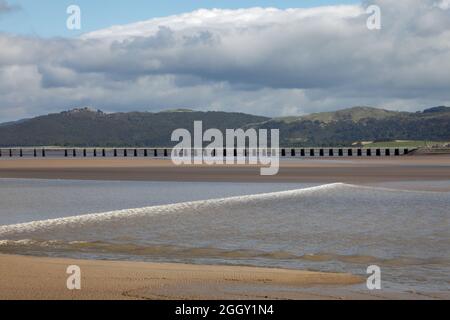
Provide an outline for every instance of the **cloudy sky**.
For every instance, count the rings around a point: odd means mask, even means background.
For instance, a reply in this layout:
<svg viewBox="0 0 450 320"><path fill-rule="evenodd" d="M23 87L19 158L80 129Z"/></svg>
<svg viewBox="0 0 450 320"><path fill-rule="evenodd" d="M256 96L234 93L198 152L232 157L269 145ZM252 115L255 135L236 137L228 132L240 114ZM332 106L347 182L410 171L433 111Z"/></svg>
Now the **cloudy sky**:
<svg viewBox="0 0 450 320"><path fill-rule="evenodd" d="M166 1L156 5L154 1L104 1L0 0L0 122L9 121L88 105L108 112L137 110L156 111L169 108L235 111L272 116L283 116L333 110L359 105L366 105L390 109L416 111L430 106L450 105L450 0L301 1ZM81 30L66 29L67 5L77 3L81 10ZM368 30L366 8L375 4L381 9L381 30Z"/></svg>

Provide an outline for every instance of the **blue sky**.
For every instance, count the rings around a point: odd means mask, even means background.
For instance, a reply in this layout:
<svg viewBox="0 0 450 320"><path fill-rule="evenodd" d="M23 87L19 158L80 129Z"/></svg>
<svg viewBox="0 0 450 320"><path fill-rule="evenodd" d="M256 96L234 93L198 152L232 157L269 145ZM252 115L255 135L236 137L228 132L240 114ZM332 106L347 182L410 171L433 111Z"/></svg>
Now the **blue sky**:
<svg viewBox="0 0 450 320"><path fill-rule="evenodd" d="M146 0L39 0L8 0L8 4L20 6L20 10L0 16L0 31L10 33L34 35L44 37L62 36L67 37L78 36L79 34L115 25L129 23L157 17L192 11L201 8L230 8L228 9L255 7L271 7L284 8L307 7L335 4L352 4L361 2L354 0L259 0L198 0L194 1L184 0L166 0L162 1ZM79 5L82 11L82 31L68 31L65 26L67 17L66 8L73 3Z"/></svg>

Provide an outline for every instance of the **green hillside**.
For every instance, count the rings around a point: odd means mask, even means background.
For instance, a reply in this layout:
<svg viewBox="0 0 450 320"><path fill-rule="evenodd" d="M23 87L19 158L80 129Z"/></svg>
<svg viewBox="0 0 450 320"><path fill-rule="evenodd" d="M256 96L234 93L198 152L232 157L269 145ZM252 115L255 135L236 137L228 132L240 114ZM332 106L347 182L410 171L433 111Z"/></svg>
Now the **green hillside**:
<svg viewBox="0 0 450 320"><path fill-rule="evenodd" d="M0 126L0 146L80 146L134 146L138 147L149 146L172 146L171 135L175 129L184 128L192 131L194 121L199 120L203 121L204 129L213 128L224 130L228 128L243 127L250 124L268 120L268 118L240 113L210 112L199 112L178 110L174 112L162 112L158 113L142 112L118 113L107 114L100 111L94 111L86 108L73 110L56 114L51 114L11 124Z"/></svg>
<svg viewBox="0 0 450 320"><path fill-rule="evenodd" d="M201 112L185 109L171 110L157 113L145 112L113 113L109 114L84 108L13 122L0 124L0 147L17 146L103 146L107 147L118 146L134 146L138 147L149 146L160 147L173 145L169 138L175 129L184 128L192 131L194 120L203 121L204 129L217 128L221 130L241 128L270 129L280 129L281 146L350 146L359 141L374 142L373 146L399 145L398 139L406 146L430 145L424 141L433 142L450 141L450 107L437 107L414 113L390 111L367 107L356 107L333 112L317 113L304 116L272 119L264 117L240 113L214 112Z"/></svg>
<svg viewBox="0 0 450 320"><path fill-rule="evenodd" d="M359 141L386 141L405 140L450 141L450 107L444 107L432 108L418 113L388 111L380 109L364 107L357 107L333 112L321 113L298 117L293 117L270 120L255 126L255 128L279 128L281 133L281 144L288 146L350 146Z"/></svg>

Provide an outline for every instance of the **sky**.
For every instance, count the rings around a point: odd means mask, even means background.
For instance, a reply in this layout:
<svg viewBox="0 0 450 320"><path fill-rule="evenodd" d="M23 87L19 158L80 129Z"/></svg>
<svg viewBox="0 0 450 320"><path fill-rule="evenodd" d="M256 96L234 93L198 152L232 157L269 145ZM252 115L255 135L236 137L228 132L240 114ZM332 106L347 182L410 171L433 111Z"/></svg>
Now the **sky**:
<svg viewBox="0 0 450 320"><path fill-rule="evenodd" d="M108 112L149 111L178 108L201 110L235 111L277 117L335 110L355 106L371 106L394 110L415 111L434 106L450 104L450 0L299 1L217 1L73 0L0 0L0 123L74 108L87 106ZM81 8L81 30L70 30L66 27L67 7L75 3ZM380 29L369 29L366 24L373 14L365 11L372 4L381 10Z"/></svg>

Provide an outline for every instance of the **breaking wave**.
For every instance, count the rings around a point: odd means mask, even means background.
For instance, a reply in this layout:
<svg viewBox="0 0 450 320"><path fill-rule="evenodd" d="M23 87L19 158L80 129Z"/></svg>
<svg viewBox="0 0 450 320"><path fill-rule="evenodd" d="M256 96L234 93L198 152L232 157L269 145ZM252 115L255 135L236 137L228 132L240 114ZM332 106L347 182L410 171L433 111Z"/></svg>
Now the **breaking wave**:
<svg viewBox="0 0 450 320"><path fill-rule="evenodd" d="M96 213L53 219L36 221L11 225L0 226L0 238L4 239L10 236L25 233L31 233L37 231L43 231L66 226L77 225L87 225L102 222L112 222L127 219L182 212L186 210L200 210L211 209L239 204L251 204L256 202L273 201L279 201L318 192L330 190L346 186L353 186L340 183L334 183L319 186L301 189L270 193L249 195L218 199L196 201L156 206L119 210L101 213Z"/></svg>

